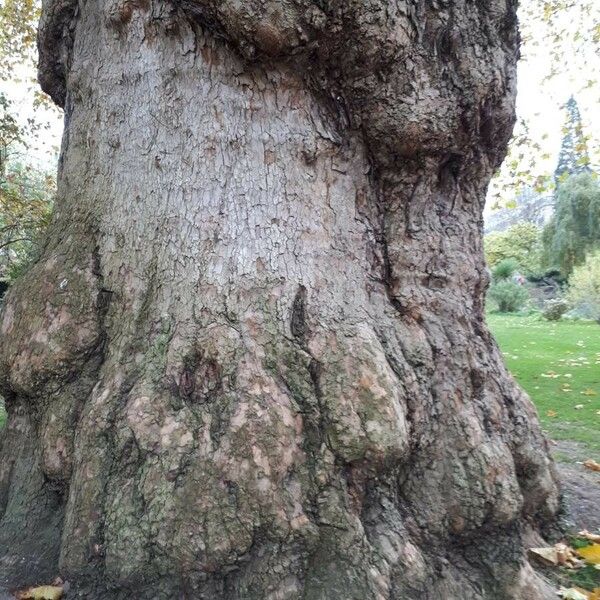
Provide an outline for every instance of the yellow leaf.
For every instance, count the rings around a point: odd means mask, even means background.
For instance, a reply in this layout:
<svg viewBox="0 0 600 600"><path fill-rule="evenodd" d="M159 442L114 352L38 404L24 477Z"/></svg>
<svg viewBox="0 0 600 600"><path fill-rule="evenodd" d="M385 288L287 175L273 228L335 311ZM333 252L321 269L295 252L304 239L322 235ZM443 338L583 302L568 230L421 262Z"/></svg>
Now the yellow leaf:
<svg viewBox="0 0 600 600"><path fill-rule="evenodd" d="M587 562L591 564L600 564L600 544L595 543L591 545L577 550L578 554Z"/></svg>
<svg viewBox="0 0 600 600"><path fill-rule="evenodd" d="M52 586L48 585L44 586L32 587L16 592L14 597L18 600L59 600L63 594L63 586Z"/></svg>
<svg viewBox="0 0 600 600"><path fill-rule="evenodd" d="M588 396L593 396L597 395L597 392L590 388L588 388L580 393L583 395Z"/></svg>
<svg viewBox="0 0 600 600"><path fill-rule="evenodd" d="M593 471L600 472L600 464L590 458L583 463L584 467L585 467Z"/></svg>
<svg viewBox="0 0 600 600"><path fill-rule="evenodd" d="M558 413L553 410L548 410L546 414L547 414L548 417L556 417Z"/></svg>

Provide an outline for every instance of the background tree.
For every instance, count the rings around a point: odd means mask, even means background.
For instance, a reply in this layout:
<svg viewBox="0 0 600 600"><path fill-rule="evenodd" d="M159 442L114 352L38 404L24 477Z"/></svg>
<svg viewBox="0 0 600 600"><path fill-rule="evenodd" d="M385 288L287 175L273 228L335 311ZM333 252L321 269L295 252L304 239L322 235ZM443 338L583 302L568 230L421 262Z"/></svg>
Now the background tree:
<svg viewBox="0 0 600 600"><path fill-rule="evenodd" d="M557 189L555 213L553 218L543 231L544 261L547 267L559 269L564 276L568 276L572 272L573 267L583 262L587 251L600 243L600 185L596 176L590 173L569 176Z"/></svg>
<svg viewBox="0 0 600 600"><path fill-rule="evenodd" d="M49 220L55 186L54 177L22 164L11 164L3 180L0 180L0 278L9 281L14 280L34 257L39 250L42 232Z"/></svg>
<svg viewBox="0 0 600 600"><path fill-rule="evenodd" d="M7 280L13 279L24 268L36 251L41 231L47 223L51 209L55 183L55 175L50 175L31 160L29 153L36 140L48 127L48 122L34 114L25 119L20 119L15 108L5 93L0 92L0 264L1 298ZM0 82L9 81L11 85L19 85L27 87L37 107L48 104L48 97L40 91L36 81L23 74L30 72L30 65L37 61L37 54L35 50L36 28L40 13L40 3L34 0L7 0L0 5Z"/></svg>
<svg viewBox="0 0 600 600"><path fill-rule="evenodd" d="M40 15L41 2L34 0L4 0L0 6L0 56L2 60L2 66L0 70L0 79L20 79L19 68L24 62L36 60L35 44L37 23Z"/></svg>
<svg viewBox="0 0 600 600"><path fill-rule="evenodd" d="M27 133L20 125L11 110L10 102L0 93L0 281L12 280L31 258L36 251L42 230L47 223L50 214L55 186L55 178L39 169L19 161L23 150L27 148Z"/></svg>
<svg viewBox="0 0 600 600"><path fill-rule="evenodd" d="M14 582L62 572L85 598L333 599L471 598L538 599L555 597L527 566L523 535L552 521L559 505L552 464L532 404L511 378L485 325L483 299L488 281L481 240L481 217L488 180L503 158L513 123L518 34L514 1L430 3L259 1L147 2L47 0L39 27L40 79L45 90L65 108L66 126L55 211L41 258L11 289L1 312L0 381L10 417L0 442L0 561L3 577Z"/></svg>
<svg viewBox="0 0 600 600"><path fill-rule="evenodd" d="M519 269L526 275L539 274L541 270L542 249L541 236L541 229L532 223L522 222L509 227L506 231L491 233L485 236L484 243L486 262L492 268L505 259L515 259Z"/></svg>
<svg viewBox="0 0 600 600"><path fill-rule="evenodd" d="M600 251L597 250L588 254L583 264L575 267L569 281L568 298L581 316L594 319L600 323Z"/></svg>
<svg viewBox="0 0 600 600"><path fill-rule="evenodd" d="M548 96L557 95L556 102L565 102L555 88L571 90L580 98L591 97L600 80L600 4L595 0L523 0L519 6L522 41L522 62L532 66L526 77L539 77L540 85ZM552 193L554 186L552 153L549 149L549 127L545 127L548 115L523 111L522 115L517 121L506 159L496 174L491 186L489 196L495 207L504 207L512 203L515 190L530 186L540 193ZM600 146L597 139L586 138L591 165L600 163Z"/></svg>
<svg viewBox="0 0 600 600"><path fill-rule="evenodd" d="M581 118L576 100L571 96L565 105L565 109L567 114L558 162L554 175L554 179L556 187L569 176L577 174L590 172L589 161L590 163L586 137L584 134Z"/></svg>
<svg viewBox="0 0 600 600"><path fill-rule="evenodd" d="M0 93L0 181L5 181L7 168L10 155L10 149L23 142L23 132L10 108L10 102L5 95Z"/></svg>

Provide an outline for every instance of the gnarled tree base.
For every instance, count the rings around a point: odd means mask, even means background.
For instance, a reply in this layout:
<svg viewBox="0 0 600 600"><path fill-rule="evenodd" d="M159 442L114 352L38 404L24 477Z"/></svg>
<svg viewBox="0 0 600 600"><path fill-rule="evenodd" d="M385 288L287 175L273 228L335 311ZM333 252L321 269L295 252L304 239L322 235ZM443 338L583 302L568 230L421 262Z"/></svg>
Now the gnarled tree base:
<svg viewBox="0 0 600 600"><path fill-rule="evenodd" d="M551 462L531 403L510 378L484 323L482 298L488 283L481 251L481 211L487 182L505 147L512 121L515 56L514 5L502 2L488 9L457 1L442 9L414 1L412 11L383 18L377 2L319 8L302 2L250 4L239 15L234 4L143 2L105 3L89 0L75 12L71 2L47 0L41 30L42 82L67 111L56 214L42 258L9 294L1 319L0 377L11 417L0 448L0 572L12 584L61 572L85 598L336 599L481 598L530 600L553 597L527 567L522 536L554 517L558 501ZM365 58L342 52L353 39Z"/></svg>

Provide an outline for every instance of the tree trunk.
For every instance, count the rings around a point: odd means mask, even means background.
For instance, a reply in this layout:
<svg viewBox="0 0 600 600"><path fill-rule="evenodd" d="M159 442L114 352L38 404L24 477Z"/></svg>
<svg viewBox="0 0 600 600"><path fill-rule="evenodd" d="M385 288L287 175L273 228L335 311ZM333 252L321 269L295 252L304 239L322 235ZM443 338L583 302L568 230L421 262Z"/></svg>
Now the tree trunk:
<svg viewBox="0 0 600 600"><path fill-rule="evenodd" d="M488 280L482 253L482 211L488 179L502 158L513 123L517 38L514 0L414 0L410 1L214 0L45 0L40 30L40 81L66 113L55 215L42 257L9 293L1 318L0 380L10 419L0 443L0 572L11 585L62 573L85 598L323 599L551 599L525 561L522 537L552 521L559 505L553 469L532 403L509 377L484 321L483 302Z"/></svg>

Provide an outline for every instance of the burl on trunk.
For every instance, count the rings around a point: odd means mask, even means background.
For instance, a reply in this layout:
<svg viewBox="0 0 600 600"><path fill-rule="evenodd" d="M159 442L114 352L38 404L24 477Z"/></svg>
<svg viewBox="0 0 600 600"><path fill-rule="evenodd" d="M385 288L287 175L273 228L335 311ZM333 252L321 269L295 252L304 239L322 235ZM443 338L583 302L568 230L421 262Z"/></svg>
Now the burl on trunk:
<svg viewBox="0 0 600 600"><path fill-rule="evenodd" d="M518 39L514 0L45 0L39 35L41 86L66 110L56 209L42 256L10 293L1 317L0 381L11 417L0 443L0 570L4 583L17 584L61 573L84 598L182 598L265 600L539 599L552 597L523 559L523 536L551 522L559 504L552 464L531 402L509 377L484 321L483 302L488 280L482 254L482 211L488 179L503 157L513 123Z"/></svg>

